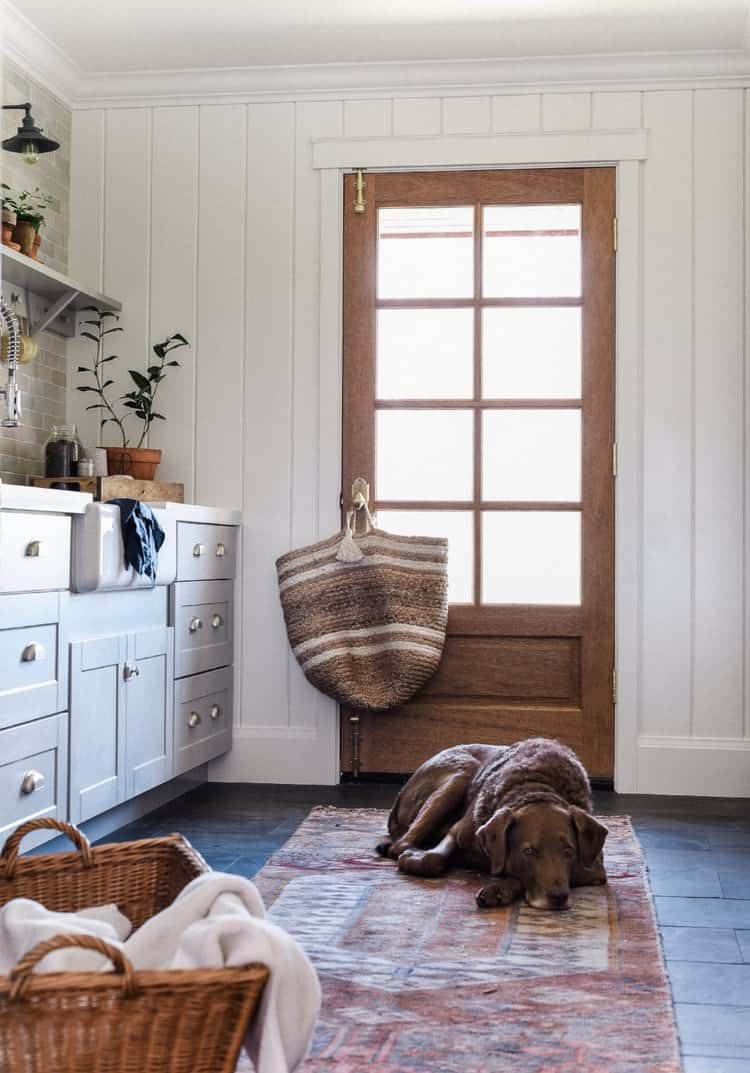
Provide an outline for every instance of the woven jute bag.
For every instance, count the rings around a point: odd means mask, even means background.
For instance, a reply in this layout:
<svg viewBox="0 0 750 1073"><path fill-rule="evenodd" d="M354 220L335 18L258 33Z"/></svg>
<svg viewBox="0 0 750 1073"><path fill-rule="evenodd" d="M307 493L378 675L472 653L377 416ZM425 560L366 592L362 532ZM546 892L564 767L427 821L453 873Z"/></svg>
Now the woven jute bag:
<svg viewBox="0 0 750 1073"><path fill-rule="evenodd" d="M447 621L447 540L443 538L400 536L376 529L365 506L366 526L363 535L355 535L354 511L348 514L345 529L324 541L283 555L276 562L282 606L291 647L307 679L324 693L353 708L376 711L392 708L413 697L436 671L443 651Z"/></svg>

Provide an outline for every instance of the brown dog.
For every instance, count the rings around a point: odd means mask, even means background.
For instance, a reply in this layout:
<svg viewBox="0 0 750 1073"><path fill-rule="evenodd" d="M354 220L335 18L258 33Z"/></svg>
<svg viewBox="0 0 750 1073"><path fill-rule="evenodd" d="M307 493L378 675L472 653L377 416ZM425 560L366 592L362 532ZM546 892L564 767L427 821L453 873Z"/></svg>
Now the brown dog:
<svg viewBox="0 0 750 1073"><path fill-rule="evenodd" d="M608 831L591 816L592 802L588 776L574 752L555 740L535 738L509 746L462 745L439 752L416 771L399 794L388 819L389 839L376 846L379 854L396 859L400 870L412 875L434 877L444 873L451 858L469 867L489 872L498 879L479 890L476 902L482 907L508 904L522 895L533 908L561 910L568 907L570 887L607 882L601 853Z"/></svg>

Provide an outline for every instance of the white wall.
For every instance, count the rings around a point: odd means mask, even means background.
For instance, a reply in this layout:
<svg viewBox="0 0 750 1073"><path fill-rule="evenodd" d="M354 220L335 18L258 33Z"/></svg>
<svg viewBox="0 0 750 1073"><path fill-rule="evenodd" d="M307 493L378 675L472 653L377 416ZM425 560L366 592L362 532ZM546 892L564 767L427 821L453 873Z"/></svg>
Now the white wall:
<svg viewBox="0 0 750 1073"><path fill-rule="evenodd" d="M636 612L636 638L618 720L632 738L619 751L618 788L629 791L750 795L750 708L747 633L746 567L745 208L750 202L746 89L669 89L426 97L89 108L73 113L71 274L123 300L124 353L143 366L148 342L177 329L194 341L162 402L168 419L152 442L166 451L161 476L185 481L187 494L203 504L242 505L245 520L238 662L237 747L214 771L215 778L329 783L337 778L335 708L307 685L288 651L276 590L274 558L285 550L328 534L336 523L338 490L331 482L330 429L339 419L334 352L319 353L320 175L311 168L312 140L322 138L630 128L649 129L648 159L638 166L641 218L624 237L638 270L638 317L617 329L635 342L634 427L621 430L620 469L636 492L634 569L638 584L626 594ZM81 425L80 396L70 393L70 405Z"/></svg>

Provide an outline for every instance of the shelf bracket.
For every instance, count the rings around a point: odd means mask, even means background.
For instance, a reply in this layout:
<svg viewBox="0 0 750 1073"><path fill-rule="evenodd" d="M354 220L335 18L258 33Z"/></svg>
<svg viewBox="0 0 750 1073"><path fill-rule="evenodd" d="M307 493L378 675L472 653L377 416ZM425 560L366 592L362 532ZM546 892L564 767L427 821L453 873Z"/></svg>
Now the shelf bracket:
<svg viewBox="0 0 750 1073"><path fill-rule="evenodd" d="M31 292L28 296L29 318L29 333L32 337L48 328L60 315L78 296L80 292L74 288L62 294L52 305L47 305L45 300L41 300ZM40 308L38 319L32 320L32 314L36 312ZM75 334L75 326L73 328L69 335Z"/></svg>

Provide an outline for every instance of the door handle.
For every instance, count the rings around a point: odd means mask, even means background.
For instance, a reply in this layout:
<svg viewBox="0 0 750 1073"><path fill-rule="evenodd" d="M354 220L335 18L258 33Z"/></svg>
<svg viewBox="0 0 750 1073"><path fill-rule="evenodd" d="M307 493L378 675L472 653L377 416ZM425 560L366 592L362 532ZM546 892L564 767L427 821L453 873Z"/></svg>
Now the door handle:
<svg viewBox="0 0 750 1073"><path fill-rule="evenodd" d="M217 557L224 557L225 553L225 547L224 543L220 542L216 544L215 553Z"/></svg>
<svg viewBox="0 0 750 1073"><path fill-rule="evenodd" d="M187 724L192 729L198 726L202 721L200 714L196 711L191 711L188 717Z"/></svg>
<svg viewBox="0 0 750 1073"><path fill-rule="evenodd" d="M42 557L46 556L46 546L44 542L40 540L34 540L27 544L24 553L25 557Z"/></svg>
<svg viewBox="0 0 750 1073"><path fill-rule="evenodd" d="M140 669L137 664L132 663L125 661L123 668L123 678L126 682L132 680L130 679L140 677Z"/></svg>
<svg viewBox="0 0 750 1073"><path fill-rule="evenodd" d="M211 618L211 625L213 629L217 629L224 624L224 620L222 616L218 613L214 613Z"/></svg>
<svg viewBox="0 0 750 1073"><path fill-rule="evenodd" d="M44 786L45 778L43 773L33 769L26 772L22 778L21 787L21 793L25 795L29 795Z"/></svg>
<svg viewBox="0 0 750 1073"><path fill-rule="evenodd" d="M36 642L31 642L24 647L21 657L22 662L34 662L45 658L45 651L44 646Z"/></svg>
<svg viewBox="0 0 750 1073"><path fill-rule="evenodd" d="M205 545L201 543L198 543L193 546L192 553L194 557L199 557L205 554L206 549Z"/></svg>
<svg viewBox="0 0 750 1073"><path fill-rule="evenodd" d="M189 627L189 632L194 633L203 628L203 621L198 617L193 617L190 622Z"/></svg>
<svg viewBox="0 0 750 1073"><path fill-rule="evenodd" d="M215 703L210 706L209 712L211 719L215 720L219 718L221 714L221 705Z"/></svg>

